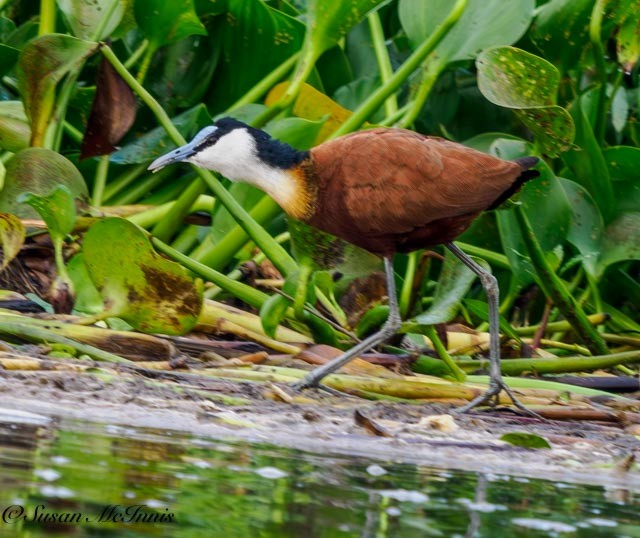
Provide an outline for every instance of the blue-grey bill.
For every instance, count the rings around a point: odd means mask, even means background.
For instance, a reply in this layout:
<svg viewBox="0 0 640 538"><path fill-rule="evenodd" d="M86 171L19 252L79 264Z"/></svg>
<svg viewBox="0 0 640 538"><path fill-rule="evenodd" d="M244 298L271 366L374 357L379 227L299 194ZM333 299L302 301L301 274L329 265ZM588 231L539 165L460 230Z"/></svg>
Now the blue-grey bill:
<svg viewBox="0 0 640 538"><path fill-rule="evenodd" d="M193 141L172 151L156 159L147 167L149 171L156 172L168 165L178 162L182 162L194 154Z"/></svg>

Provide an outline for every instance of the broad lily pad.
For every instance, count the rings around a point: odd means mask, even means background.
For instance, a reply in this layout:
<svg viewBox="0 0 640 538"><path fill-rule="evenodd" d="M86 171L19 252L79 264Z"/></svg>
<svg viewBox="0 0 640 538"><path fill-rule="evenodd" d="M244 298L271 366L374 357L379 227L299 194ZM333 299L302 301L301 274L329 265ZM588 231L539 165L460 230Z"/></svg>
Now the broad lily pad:
<svg viewBox="0 0 640 538"><path fill-rule="evenodd" d="M555 104L560 77L558 70L549 62L528 52L512 47L496 47L484 51L476 60L478 72L478 85L480 90L487 99L497 105L514 109L521 120L535 134L535 139L541 153L552 156L556 156L570 148L575 135L575 130L572 118L568 111Z"/></svg>
<svg viewBox="0 0 640 538"><path fill-rule="evenodd" d="M105 302L106 315L122 318L138 330L149 333L184 334L195 325L202 306L202 281L193 279L183 267L160 256L153 249L146 233L132 223L120 218L107 218L94 224L85 236L83 244L84 260L92 280L102 295Z"/></svg>
<svg viewBox="0 0 640 538"><path fill-rule="evenodd" d="M550 449L551 447L550 443L543 437L525 432L513 432L502 435L499 439L503 441L515 446L532 449Z"/></svg>

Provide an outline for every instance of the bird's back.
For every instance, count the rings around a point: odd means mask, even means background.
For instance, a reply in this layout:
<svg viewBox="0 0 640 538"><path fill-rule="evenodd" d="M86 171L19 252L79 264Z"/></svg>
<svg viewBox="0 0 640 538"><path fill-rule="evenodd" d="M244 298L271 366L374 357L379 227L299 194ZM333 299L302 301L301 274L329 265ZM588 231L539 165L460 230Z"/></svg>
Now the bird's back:
<svg viewBox="0 0 640 538"><path fill-rule="evenodd" d="M408 251L450 241L465 230L476 216L514 190L525 169L535 164L536 158L523 162L506 161L441 138L425 136L405 129L378 128L359 132L326 142L312 149L310 154L312 175L317 187L317 202L309 223L377 254L389 255L396 251ZM530 171L527 179L538 174Z"/></svg>

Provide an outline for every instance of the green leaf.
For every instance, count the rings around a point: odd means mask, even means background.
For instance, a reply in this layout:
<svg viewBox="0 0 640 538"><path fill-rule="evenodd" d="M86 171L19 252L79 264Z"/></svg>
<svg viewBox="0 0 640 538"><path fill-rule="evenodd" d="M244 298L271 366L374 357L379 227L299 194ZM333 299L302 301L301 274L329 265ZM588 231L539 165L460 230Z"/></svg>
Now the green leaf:
<svg viewBox="0 0 640 538"><path fill-rule="evenodd" d="M94 40L101 40L110 35L115 30L122 19L125 12L126 4L128 0L57 0L57 5L62 12L74 36L81 39ZM107 23L103 20L108 13L110 15ZM118 3L111 12L113 2ZM99 29L100 35L96 35Z"/></svg>
<svg viewBox="0 0 640 538"><path fill-rule="evenodd" d="M635 1L632 6L635 11L634 16L629 16L619 28L616 41L617 43L618 61L622 66L625 72L630 74L640 57L640 5Z"/></svg>
<svg viewBox="0 0 640 538"><path fill-rule="evenodd" d="M103 300L100 293L91 279L86 266L82 251L71 258L67 264L67 271L69 278L73 284L73 288L75 292L74 310L87 314L97 314L103 310Z"/></svg>
<svg viewBox="0 0 640 538"><path fill-rule="evenodd" d="M103 297L107 314L112 317L120 317L142 333L185 334L196 324L202 305L202 281L194 281L183 267L160 256L154 251L145 232L130 222L119 218L107 218L94 224L85 236L83 243L84 260L91 278Z"/></svg>
<svg viewBox="0 0 640 538"><path fill-rule="evenodd" d="M81 40L67 35L57 34L51 34L38 37L26 44L20 54L17 73L19 89L31 127L31 144L35 146L41 146L53 111L55 99L55 88L58 82L70 71L80 66L98 47L98 43Z"/></svg>
<svg viewBox="0 0 640 538"><path fill-rule="evenodd" d="M38 218L38 213L31 208L16 201L22 193L29 192L39 195L47 196L59 183L65 185L69 190L78 203L84 202L88 197L87 187L82 176L73 163L58 153L44 148L28 148L17 152L8 163L4 189L0 193L0 212L12 213L23 218Z"/></svg>
<svg viewBox="0 0 640 538"><path fill-rule="evenodd" d="M55 187L49 194L39 194L28 192L21 194L18 198L18 202L27 204L34 208L39 214L45 223L53 240L60 240L70 233L73 229L76 219L76 211L74 198L69 188L61 184Z"/></svg>
<svg viewBox="0 0 640 538"><path fill-rule="evenodd" d="M584 267L590 274L595 276L597 271L596 267L601 247L604 228L604 223L596 203L585 188L573 181L563 178L558 178L561 187L564 192L567 201L567 205L572 214L569 224L569 230L567 236L568 241L574 245L580 253Z"/></svg>
<svg viewBox="0 0 640 538"><path fill-rule="evenodd" d="M550 443L543 437L533 434L525 432L510 432L501 436L500 440L519 447L533 449L550 449L551 447Z"/></svg>
<svg viewBox="0 0 640 538"><path fill-rule="evenodd" d="M265 301L260 309L260 315L261 323L266 335L274 339L279 325L285 317L287 309L291 306L291 300L284 296L279 294L274 294Z"/></svg>
<svg viewBox="0 0 640 538"><path fill-rule="evenodd" d="M19 50L15 48L5 44L0 44L0 77L6 75L14 67L18 60L19 54Z"/></svg>
<svg viewBox="0 0 640 538"><path fill-rule="evenodd" d="M562 157L573 173L572 179L584 186L596 201L605 221L610 221L615 211L615 203L612 186L606 162L600 145L594 136L594 132L586 114L582 98L577 98L571 108L571 113L575 123L576 131L575 143L577 148L565 153Z"/></svg>
<svg viewBox="0 0 640 538"><path fill-rule="evenodd" d="M629 212L621 215L611 222L606 228L602 248L602 254L598 264L599 274L601 275L607 267L615 263L626 260L640 260L640 212Z"/></svg>
<svg viewBox="0 0 640 538"><path fill-rule="evenodd" d="M215 76L225 83L213 85L207 99L210 109L214 112L223 111L258 83L274 69L300 50L304 34L304 26L302 22L267 5L261 0L229 0L228 6L229 12L225 18L221 18L219 25L215 30L222 45L222 54Z"/></svg>
<svg viewBox="0 0 640 538"><path fill-rule="evenodd" d="M629 146L611 146L602 151L610 177L615 180L637 180L638 174L638 170L640 170L640 148Z"/></svg>
<svg viewBox="0 0 640 538"><path fill-rule="evenodd" d="M536 142L541 153L556 156L570 148L575 135L573 121L570 114L563 108L555 105L560 77L558 70L546 60L525 51L512 47L497 47L486 50L475 60L478 71L478 86L483 95L494 104L516 110L517 115L534 134Z"/></svg>
<svg viewBox="0 0 640 538"><path fill-rule="evenodd" d="M0 239L1 255L2 259L0 265L0 270L5 269L9 264L18 254L25 240L26 235L26 231L20 219L15 215L7 213L0 213Z"/></svg>
<svg viewBox="0 0 640 538"><path fill-rule="evenodd" d="M589 41L589 22L594 0L551 0L539 8L530 33L532 40L543 56L553 63L563 72L576 68L579 64L579 60Z"/></svg>
<svg viewBox="0 0 640 538"><path fill-rule="evenodd" d="M178 41L192 35L207 35L206 30L198 18L194 8L193 0L173 0L169 2L162 0L134 0L134 14L140 29L149 41L152 50Z"/></svg>
<svg viewBox="0 0 640 538"><path fill-rule="evenodd" d="M463 264L457 257L447 250L442 268L433 298L433 302L427 310L414 318L416 322L425 325L450 322L458 312L461 301L468 292L477 276Z"/></svg>
<svg viewBox="0 0 640 538"><path fill-rule="evenodd" d="M317 59L321 54L336 44L372 10L385 0L351 0L347 2L343 0L309 0L306 17L307 21L307 32L305 38L305 49L313 51L313 58Z"/></svg>
<svg viewBox="0 0 640 538"><path fill-rule="evenodd" d="M150 131L133 142L126 145L121 149L111 154L110 161L119 164L138 164L147 162L169 151L175 147L165 129L160 126ZM185 139L189 140L202 128L213 123L204 104L200 104L171 119L174 125Z"/></svg>
<svg viewBox="0 0 640 538"><path fill-rule="evenodd" d="M15 153L29 146L29 142L31 135L29 124L21 101L0 101L0 148L10 151Z"/></svg>
<svg viewBox="0 0 640 538"><path fill-rule="evenodd" d="M433 55L445 64L456 61L472 59L482 50L488 47L515 43L525 32L531 23L535 6L535 0L511 0L505 4L504 0L469 0L465 10L456 24L436 48ZM400 0L398 8L401 24L415 48L434 33L435 29L444 21L452 7L452 0Z"/></svg>

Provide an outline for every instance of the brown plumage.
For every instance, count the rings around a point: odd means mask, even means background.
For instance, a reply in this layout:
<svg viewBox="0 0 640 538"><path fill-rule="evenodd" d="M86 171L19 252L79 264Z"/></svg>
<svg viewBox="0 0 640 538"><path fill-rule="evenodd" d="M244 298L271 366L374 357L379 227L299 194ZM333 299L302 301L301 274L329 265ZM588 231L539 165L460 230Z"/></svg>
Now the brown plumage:
<svg viewBox="0 0 640 538"><path fill-rule="evenodd" d="M148 167L154 171L174 162L185 161L220 172L230 179L247 181L262 189L275 199L288 214L383 257L388 291L389 316L382 328L330 362L315 369L297 384L298 388L316 386L326 376L365 351L383 342L398 331L401 322L396 295L392 254L443 244L479 277L488 299L490 334L490 383L487 392L461 408L467 410L497 395L502 390L506 391L518 407L523 408L502 380L500 369L500 347L497 279L452 243L482 211L496 207L519 189L524 182L538 175L532 168L539 159L530 157L507 161L440 138L427 136L403 129L381 128L358 132L326 142L306 152L296 150L269 137L266 133L230 118L225 118L204 129L188 144L157 159Z"/></svg>
<svg viewBox="0 0 640 538"><path fill-rule="evenodd" d="M355 133L326 142L312 149L305 169L309 188L315 195L312 200L313 213L301 220L381 256L389 256L396 252L405 252L449 242L461 234L482 211L488 209L506 193L513 194L513 187L523 175L528 179L538 174L525 173L525 169L535 164L536 159L524 159L524 163L506 161L441 138L421 135L409 130L379 128Z"/></svg>

